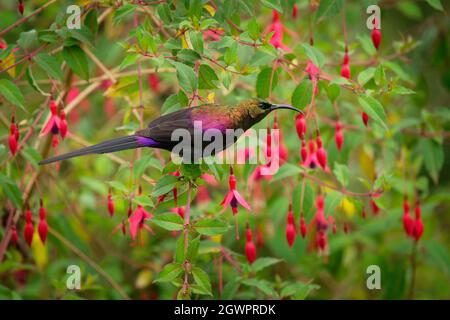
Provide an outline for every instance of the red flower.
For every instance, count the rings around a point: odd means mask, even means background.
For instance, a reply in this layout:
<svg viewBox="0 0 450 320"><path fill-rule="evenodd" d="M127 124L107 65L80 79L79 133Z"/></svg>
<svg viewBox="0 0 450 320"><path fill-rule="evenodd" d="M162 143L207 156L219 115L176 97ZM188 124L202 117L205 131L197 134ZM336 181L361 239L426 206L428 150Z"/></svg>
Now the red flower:
<svg viewBox="0 0 450 320"><path fill-rule="evenodd" d="M413 236L415 240L415 241L419 241L422 235L424 230L424 226L422 221L421 218L421 210L420 203L421 202L417 201L415 207L415 219L413 232Z"/></svg>
<svg viewBox="0 0 450 320"><path fill-rule="evenodd" d="M318 147L317 154L317 159L322 168L325 169L327 166L327 155L322 145L322 141L320 136L317 136L316 141Z"/></svg>
<svg viewBox="0 0 450 320"><path fill-rule="evenodd" d="M28 208L25 213L25 217L26 221L24 232L24 237L28 245L31 246L33 240L34 230L34 226L32 220L32 213Z"/></svg>
<svg viewBox="0 0 450 320"><path fill-rule="evenodd" d="M38 227L38 233L42 243L45 243L47 237L48 231L48 225L46 221L46 211L44 207L43 208L43 203L41 199L40 201L39 215L40 221Z"/></svg>
<svg viewBox="0 0 450 320"><path fill-rule="evenodd" d="M18 3L18 9L19 13L23 16L24 12L24 5L23 0L19 0Z"/></svg>
<svg viewBox="0 0 450 320"><path fill-rule="evenodd" d="M367 127L369 119L369 117L367 113L366 112L362 112L362 114L361 114L364 125Z"/></svg>
<svg viewBox="0 0 450 320"><path fill-rule="evenodd" d="M370 202L373 214L376 215L378 215L380 210L378 206L374 201L375 200L371 199Z"/></svg>
<svg viewBox="0 0 450 320"><path fill-rule="evenodd" d="M67 124L65 111L62 109L60 112L60 134L63 140L67 134L68 130L68 124Z"/></svg>
<svg viewBox="0 0 450 320"><path fill-rule="evenodd" d="M298 13L298 5L296 4L294 4L292 10L292 18L296 19L295 18L297 17Z"/></svg>
<svg viewBox="0 0 450 320"><path fill-rule="evenodd" d="M16 154L18 145L18 128L15 122L14 116L13 116L11 121L10 128L10 134L8 139L9 147L10 151L13 157Z"/></svg>
<svg viewBox="0 0 450 320"><path fill-rule="evenodd" d="M229 191L221 203L221 205L225 208L229 206L227 205L230 205L232 209L233 215L236 215L238 212L238 204L240 204L245 208L248 210L251 210L250 206L245 200L239 193L236 189L236 179L234 175L232 167L230 167L229 187L230 189Z"/></svg>
<svg viewBox="0 0 450 320"><path fill-rule="evenodd" d="M252 233L250 229L248 224L247 223L246 234L246 245L245 250L247 259L250 264L252 264L256 259L256 248L254 243L252 239Z"/></svg>
<svg viewBox="0 0 450 320"><path fill-rule="evenodd" d="M224 33L224 30L220 29L210 29L203 31L203 40L206 41L210 40L211 41L218 41L220 40L220 36Z"/></svg>
<svg viewBox="0 0 450 320"><path fill-rule="evenodd" d="M300 222L300 232L302 236L303 240L304 239L307 233L307 228L303 215L301 215Z"/></svg>
<svg viewBox="0 0 450 320"><path fill-rule="evenodd" d="M317 95L318 91L318 86L317 86L320 73L320 69L310 60L308 60L305 70L308 74L309 77L313 84L313 91L314 95Z"/></svg>
<svg viewBox="0 0 450 320"><path fill-rule="evenodd" d="M404 212L402 220L403 220L403 225L405 232L408 236L413 236L414 230L414 220L411 218L409 205L408 202L407 197L405 196L403 204L403 210Z"/></svg>
<svg viewBox="0 0 450 320"><path fill-rule="evenodd" d="M269 26L266 32L267 33L273 32L273 34L269 42L271 44L276 48L280 48L286 51L291 51L291 49L287 46L282 43L285 28L281 21L280 20L278 11L274 10L273 11L273 21Z"/></svg>
<svg viewBox="0 0 450 320"><path fill-rule="evenodd" d="M53 135L52 147L56 147L58 143L57 133L58 134L60 130L60 119L57 112L57 105L54 100L50 100L50 108L51 114L50 118L42 130L41 135L42 136L46 135L50 133Z"/></svg>
<svg viewBox="0 0 450 320"><path fill-rule="evenodd" d="M114 202L112 198L111 191L109 191L107 198L107 204L109 215L112 217L114 214L115 209Z"/></svg>
<svg viewBox="0 0 450 320"><path fill-rule="evenodd" d="M336 145L339 151L343 150L342 149L343 144L344 140L344 137L342 133L342 126L339 121L336 124L335 139Z"/></svg>
<svg viewBox="0 0 450 320"><path fill-rule="evenodd" d="M289 247L292 247L295 241L296 234L295 227L294 215L292 209L292 205L290 205L289 208L287 219L286 233L286 237Z"/></svg>
<svg viewBox="0 0 450 320"><path fill-rule="evenodd" d="M130 226L130 233L133 240L136 239L136 236L138 232L141 228L145 228L149 231L151 231L148 226L144 224L145 220L152 219L153 215L145 210L141 205L137 205L137 207L130 217L128 218Z"/></svg>

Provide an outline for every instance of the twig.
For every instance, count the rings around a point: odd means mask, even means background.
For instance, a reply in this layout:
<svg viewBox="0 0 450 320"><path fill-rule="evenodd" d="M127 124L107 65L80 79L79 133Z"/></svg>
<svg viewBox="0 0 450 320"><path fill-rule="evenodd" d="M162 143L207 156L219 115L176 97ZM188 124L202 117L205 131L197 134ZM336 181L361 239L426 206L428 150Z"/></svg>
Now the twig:
<svg viewBox="0 0 450 320"><path fill-rule="evenodd" d="M49 0L49 1L37 9L27 16L22 18L18 20L14 23L8 27L0 31L0 38L11 30L22 24L27 21L34 16L38 14L49 6L59 0Z"/></svg>

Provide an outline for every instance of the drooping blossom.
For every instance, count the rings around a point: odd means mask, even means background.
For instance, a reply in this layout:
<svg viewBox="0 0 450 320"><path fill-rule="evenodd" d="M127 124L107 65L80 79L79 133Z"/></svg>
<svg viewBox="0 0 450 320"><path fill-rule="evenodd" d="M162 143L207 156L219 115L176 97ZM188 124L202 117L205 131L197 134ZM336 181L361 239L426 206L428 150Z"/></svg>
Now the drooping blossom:
<svg viewBox="0 0 450 320"><path fill-rule="evenodd" d="M251 210L250 206L240 194L236 189L236 179L234 175L233 169L234 168L230 167L229 186L229 191L221 203L221 204L225 210L230 204L232 211L233 215L236 215L238 212L238 204L242 205L242 206L248 210ZM238 226L237 221L237 217L236 219L236 238L239 239Z"/></svg>
<svg viewBox="0 0 450 320"><path fill-rule="evenodd" d="M272 22L267 29L266 33L274 32L269 42L271 44L276 48L278 49L279 48L283 50L288 52L292 51L291 48L290 48L282 43L283 41L284 32L286 31L286 28L281 21L277 10L273 10L273 17Z"/></svg>
<svg viewBox="0 0 450 320"><path fill-rule="evenodd" d="M38 234L43 244L44 243L45 243L47 237L48 231L48 225L46 219L46 209L44 208L42 198L40 201L39 216Z"/></svg>
<svg viewBox="0 0 450 320"><path fill-rule="evenodd" d="M247 260L251 265L256 259L256 248L252 238L252 233L250 228L248 224L247 223L246 232L246 242L245 251L247 259Z"/></svg>

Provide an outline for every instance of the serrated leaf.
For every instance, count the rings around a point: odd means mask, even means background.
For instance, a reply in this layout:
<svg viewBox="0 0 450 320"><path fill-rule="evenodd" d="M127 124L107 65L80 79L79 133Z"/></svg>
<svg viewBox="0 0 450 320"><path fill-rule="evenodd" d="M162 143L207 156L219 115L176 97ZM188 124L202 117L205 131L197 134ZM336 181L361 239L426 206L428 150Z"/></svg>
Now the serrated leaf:
<svg viewBox="0 0 450 320"><path fill-rule="evenodd" d="M151 207L153 206L153 201L148 196L142 195L141 195L134 197L133 200L136 203L142 206Z"/></svg>
<svg viewBox="0 0 450 320"><path fill-rule="evenodd" d="M362 86L363 86L374 77L375 72L375 68L371 67L370 67L366 69L365 69L358 74L357 79L358 83Z"/></svg>
<svg viewBox="0 0 450 320"><path fill-rule="evenodd" d="M278 81L278 72L276 71L273 72L273 79L272 76L272 68L267 67L267 68L262 69L260 73L258 74L256 82L256 90L258 97L264 99L268 97L270 93L270 90L274 90L277 85Z"/></svg>
<svg viewBox="0 0 450 320"><path fill-rule="evenodd" d="M184 91L188 93L192 93L197 89L198 83L197 77L193 69L185 64L173 61L169 62L174 66L177 71L177 76L179 84L179 85Z"/></svg>
<svg viewBox="0 0 450 320"><path fill-rule="evenodd" d="M312 82L308 80L303 80L295 89L292 95L291 99L292 105L300 109L304 109L308 106L311 101L313 90Z"/></svg>
<svg viewBox="0 0 450 320"><path fill-rule="evenodd" d="M206 219L199 220L199 221L195 223L194 227L197 232L203 235L210 236L212 236L226 233L229 229L229 228L228 224L222 221L215 219L206 218Z"/></svg>
<svg viewBox="0 0 450 320"><path fill-rule="evenodd" d="M34 89L41 94L45 96L50 96L50 94L42 90L37 83L32 73L31 64L26 70L26 75L28 82L33 89Z"/></svg>
<svg viewBox="0 0 450 320"><path fill-rule="evenodd" d="M422 139L420 143L421 152L422 156L423 154L425 167L429 173L435 183L438 183L439 177L439 173L444 163L444 154L442 146L435 141L430 139Z"/></svg>
<svg viewBox="0 0 450 320"><path fill-rule="evenodd" d="M85 53L80 47L75 45L75 46L64 47L63 52L63 56L65 60L74 73L80 76L82 79L87 80L89 79L89 68L88 61L87 57Z"/></svg>
<svg viewBox="0 0 450 320"><path fill-rule="evenodd" d="M274 258L268 257L261 257L263 258L259 258L251 265L251 269L255 272L261 271L262 270L270 266L278 263L282 261L282 260Z"/></svg>
<svg viewBox="0 0 450 320"><path fill-rule="evenodd" d="M60 68L60 64L56 58L45 53L41 52L40 51L33 59L46 73L55 79L61 81L63 81L64 77L62 72Z"/></svg>
<svg viewBox="0 0 450 320"><path fill-rule="evenodd" d="M334 164L334 169L333 171L336 176L336 177L341 184L345 187L348 185L350 175L350 171L348 167L348 166L337 163Z"/></svg>
<svg viewBox="0 0 450 320"><path fill-rule="evenodd" d="M83 26L79 29L69 29L69 35L73 38L78 40L83 43L90 45L92 48L95 44L94 43L94 36L90 29L85 26Z"/></svg>
<svg viewBox="0 0 450 320"><path fill-rule="evenodd" d="M370 96L363 96L358 98L359 103L363 109L369 116L370 118L375 120L378 123L386 130L388 130L388 128L386 124L387 119L386 116L383 106L374 98Z"/></svg>
<svg viewBox="0 0 450 320"><path fill-rule="evenodd" d="M214 70L209 66L205 64L201 64L199 68L199 83L198 88L201 89L213 89L217 88L216 82L219 80Z"/></svg>
<svg viewBox="0 0 450 320"><path fill-rule="evenodd" d="M130 192L129 191L127 187L121 183L117 181L109 181L108 184L113 188L119 191L126 193Z"/></svg>
<svg viewBox="0 0 450 320"><path fill-rule="evenodd" d="M321 51L315 47L305 43L304 43L300 45L304 48L306 56L319 68L321 68L325 62L325 58Z"/></svg>
<svg viewBox="0 0 450 320"><path fill-rule="evenodd" d="M22 110L27 111L25 108L25 101L23 96L21 92L17 86L12 82L7 79L0 79L0 94L8 101L14 105L20 107Z"/></svg>
<svg viewBox="0 0 450 320"><path fill-rule="evenodd" d="M23 206L23 202L22 193L18 187L16 182L1 173L0 174L0 186L2 187L3 191L7 198L11 200L11 201L15 207L21 207Z"/></svg>
<svg viewBox="0 0 450 320"><path fill-rule="evenodd" d="M20 34L17 42L19 46L23 49L30 51L37 47L39 44L37 31L34 29L27 31Z"/></svg>
<svg viewBox="0 0 450 320"><path fill-rule="evenodd" d="M152 195L153 197L157 197L165 194L172 190L175 186L178 181L178 178L172 175L166 175L164 176L158 180L153 190L152 191Z"/></svg>
<svg viewBox="0 0 450 320"><path fill-rule="evenodd" d="M211 291L211 285L208 274L205 271L198 267L193 267L192 270L192 274L196 283L197 284L202 288L210 295L212 296Z"/></svg>
<svg viewBox="0 0 450 320"><path fill-rule="evenodd" d="M171 231L179 231L184 229L184 222L182 218L177 214L169 213L165 213L167 214L161 214L154 216L152 220L151 221L162 228Z"/></svg>
<svg viewBox="0 0 450 320"><path fill-rule="evenodd" d="M168 282L172 281L178 277L184 270L181 264L177 263L170 263L164 266L164 267L159 273L157 277L154 281L155 282Z"/></svg>
<svg viewBox="0 0 450 320"><path fill-rule="evenodd" d="M299 174L303 172L303 169L293 164L287 163L284 164L284 165L280 167L276 173L270 181L271 183L287 177L294 177Z"/></svg>

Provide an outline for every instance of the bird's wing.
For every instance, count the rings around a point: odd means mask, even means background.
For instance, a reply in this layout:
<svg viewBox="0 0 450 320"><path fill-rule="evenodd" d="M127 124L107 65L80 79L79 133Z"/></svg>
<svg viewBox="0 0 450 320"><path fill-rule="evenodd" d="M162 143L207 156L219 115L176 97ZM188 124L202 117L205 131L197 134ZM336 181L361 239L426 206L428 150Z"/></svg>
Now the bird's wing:
<svg viewBox="0 0 450 320"><path fill-rule="evenodd" d="M159 117L151 122L148 127L142 130L137 131L135 135L147 137L159 142L164 143L170 143L172 134L175 129L185 129L189 131L189 132L193 132L193 124L191 118L191 112L193 108L185 108Z"/></svg>

